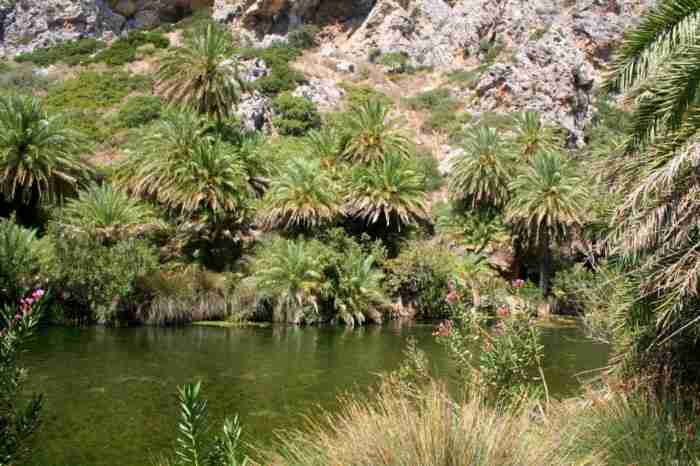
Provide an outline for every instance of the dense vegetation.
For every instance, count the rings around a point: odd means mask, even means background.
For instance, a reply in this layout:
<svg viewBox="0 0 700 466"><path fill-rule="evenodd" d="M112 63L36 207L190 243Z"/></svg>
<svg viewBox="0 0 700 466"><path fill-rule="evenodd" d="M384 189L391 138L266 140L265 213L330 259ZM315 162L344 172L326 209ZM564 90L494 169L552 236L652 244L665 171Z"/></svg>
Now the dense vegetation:
<svg viewBox="0 0 700 466"><path fill-rule="evenodd" d="M22 374L16 367L16 351L37 322L25 300L16 318L12 312L27 292L40 286L50 289L43 320L62 323L175 324L207 319L268 320L293 324L340 323L353 326L404 316L443 319L434 333L458 365L467 393L464 400L454 401L430 375L418 350L411 353L404 368L385 377L375 399L350 398L343 412L283 439L279 451L249 453L277 464L419 465L634 464L698 464L700 454L694 417L700 374L698 351L697 169L698 1L665 0L626 37L595 104L598 113L587 129L585 149L568 148L563 130L535 113L468 115L447 87L395 101L366 85L345 84L346 100L335 112L321 113L314 103L292 92L307 78L292 63L317 42L313 28L300 29L288 41L265 48L245 48L224 28L205 19L188 24L177 47L161 32L135 32L109 45L88 39L26 54L8 65L0 101L0 303L9 315L1 326L2 382L13 389L2 393L0 461L11 465L38 422L39 398L22 411L16 406ZM551 401L541 367L543 350L535 318L554 312L579 313L592 336L612 344L616 363L586 403ZM206 409L198 384L182 387L178 447L162 464L246 464L237 420L227 421L217 439L204 436ZM402 115L402 111L426 112L423 133L445 133L462 150L451 157L446 181L440 177L435 158L422 154ZM249 92L271 98L273 133L250 133L239 120L237 105ZM370 55L392 75L418 72L402 54ZM449 74L447 83L467 91L483 67ZM270 73L252 81L244 79L243 66L254 58L265 61ZM60 77L38 78L26 65L78 67ZM628 114L611 103L612 93L625 93L633 107ZM146 73L127 71L136 59L148 64Z"/></svg>

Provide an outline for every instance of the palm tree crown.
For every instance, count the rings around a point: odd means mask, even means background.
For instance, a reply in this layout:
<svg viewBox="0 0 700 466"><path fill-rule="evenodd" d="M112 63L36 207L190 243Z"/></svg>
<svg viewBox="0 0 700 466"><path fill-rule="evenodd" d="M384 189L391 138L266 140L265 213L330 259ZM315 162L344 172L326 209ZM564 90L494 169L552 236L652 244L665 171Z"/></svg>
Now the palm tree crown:
<svg viewBox="0 0 700 466"><path fill-rule="evenodd" d="M187 216L194 216L203 221L216 223L223 220L241 216L246 206L246 201L250 194L249 178L239 150L232 146L206 134L202 121L188 112L175 112L151 129L140 150L130 155L118 169L116 175L117 184L136 195L153 198L170 209Z"/></svg>
<svg viewBox="0 0 700 466"><path fill-rule="evenodd" d="M415 224L428 218L425 185L423 178L404 158L396 154L387 154L383 160L368 167L362 166L356 167L353 171L351 180L347 189L345 211L349 216L363 219L369 224L382 222L388 227Z"/></svg>
<svg viewBox="0 0 700 466"><path fill-rule="evenodd" d="M588 192L585 187L582 178L577 175L570 163L559 152L540 152L534 158L531 165L527 166L510 184L513 196L506 209L507 219L518 227L526 237L540 246L540 286L546 296L549 292L551 260L550 241L562 239L568 232L571 227L583 225L582 213L583 207L588 197Z"/></svg>
<svg viewBox="0 0 700 466"><path fill-rule="evenodd" d="M449 189L451 197L456 200L465 200L470 202L473 208L486 207L500 207L506 204L510 196L509 185L513 171L513 160L508 151L505 141L501 138L496 129L485 127L480 127L470 132L467 137L464 148L465 152L453 163L452 172L449 179Z"/></svg>
<svg viewBox="0 0 700 466"><path fill-rule="evenodd" d="M339 197L333 181L322 168L319 160L298 158L291 160L277 178L272 180L270 188L263 199L264 213L262 217L263 226L268 229L279 228L289 229L298 228L312 228L324 223L331 222L340 212Z"/></svg>
<svg viewBox="0 0 700 466"><path fill-rule="evenodd" d="M408 139L399 132L395 121L389 118L390 108L378 100L368 100L364 105L352 107L343 122L345 126L341 144L341 156L348 161L364 163L381 160L389 153L407 156L410 149Z"/></svg>
<svg viewBox="0 0 700 466"><path fill-rule="evenodd" d="M56 218L56 223L63 229L71 233L95 235L108 239L118 239L124 235L136 234L160 225L155 213L149 206L129 197L126 193L114 190L109 184L100 186L95 185L86 190L79 192L78 197L69 201Z"/></svg>
<svg viewBox="0 0 700 466"><path fill-rule="evenodd" d="M539 113L530 111L518 115L515 119L515 133L513 139L513 143L516 154L526 160L530 159L538 152L542 150L553 150L559 147L560 143L555 132L552 128L545 125Z"/></svg>
<svg viewBox="0 0 700 466"><path fill-rule="evenodd" d="M91 170L80 158L81 152L85 147L84 140L79 134L67 128L63 117L49 115L43 109L39 100L29 96L0 96L0 189L7 200L20 200L26 202L72 191L91 174Z"/></svg>
<svg viewBox="0 0 700 466"><path fill-rule="evenodd" d="M187 105L201 114L213 115L219 121L230 116L233 106L238 103L241 94L247 87L240 77L237 62L233 55L235 49L229 33L221 27L210 22L196 30L192 36L186 38L184 46L177 49L163 60L157 74L157 83L166 99L174 103Z"/></svg>
<svg viewBox="0 0 700 466"><path fill-rule="evenodd" d="M700 103L698 98L700 87L700 0L663 0L645 16L637 27L627 34L611 67L607 82L607 88L623 91L635 106L632 116L632 135L627 144L627 155L621 162L626 198L614 215L613 224L617 226L610 243L617 252L646 271L642 283L645 293L662 293L678 299L667 299L675 305L687 298L697 298L700 294L700 282L697 278L700 264L697 253L697 219L700 214L700 204L697 200L700 189L697 167L700 162L700 148L697 137L700 126ZM670 322L674 319L661 319Z"/></svg>

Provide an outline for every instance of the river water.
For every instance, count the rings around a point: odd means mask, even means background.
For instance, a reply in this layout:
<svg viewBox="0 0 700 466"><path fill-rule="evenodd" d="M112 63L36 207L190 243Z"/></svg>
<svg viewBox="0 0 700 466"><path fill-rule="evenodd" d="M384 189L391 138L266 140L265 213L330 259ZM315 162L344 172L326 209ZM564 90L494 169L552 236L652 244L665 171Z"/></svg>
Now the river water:
<svg viewBox="0 0 700 466"><path fill-rule="evenodd" d="M177 417L176 386L201 379L205 396L208 400L211 421L217 428L223 416L238 413L242 421L246 440L258 444L273 442L276 431L303 426L302 416L317 412L319 407L337 409L336 395L349 390L371 391L379 373L394 369L400 364L407 338L412 336L427 354L438 375L449 378L454 372L443 348L434 341L431 325L412 324L390 325L351 329L335 327L303 328L276 326L265 328L218 328L193 326L180 328L117 328L91 327L86 329L54 327L42 330L22 362L29 370L30 389L45 393L44 420L32 466L143 466L149 464L149 459L171 447L175 439ZM561 397L575 394L579 386L577 374L602 367L607 361L608 347L585 339L580 329L573 324L545 327L544 340L546 352L545 373L551 394Z"/></svg>

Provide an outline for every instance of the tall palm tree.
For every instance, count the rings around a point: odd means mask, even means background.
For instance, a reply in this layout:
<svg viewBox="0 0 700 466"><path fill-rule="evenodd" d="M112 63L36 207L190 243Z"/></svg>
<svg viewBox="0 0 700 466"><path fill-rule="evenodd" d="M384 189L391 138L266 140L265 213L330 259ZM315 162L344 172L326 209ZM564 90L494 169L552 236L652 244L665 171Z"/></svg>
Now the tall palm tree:
<svg viewBox="0 0 700 466"><path fill-rule="evenodd" d="M84 138L67 127L64 119L59 115L50 115L43 109L40 101L34 96L0 96L0 189L6 201L28 204L30 209L34 209L42 199L51 199L56 196L72 192L92 174L88 165L82 161L81 156L86 147Z"/></svg>
<svg viewBox="0 0 700 466"><path fill-rule="evenodd" d="M671 314L683 308L682 302L700 297L697 218L700 214L700 179L697 174L700 155L697 135L700 129L700 103L698 99L700 87L700 0L662 0L644 17L637 27L628 32L610 69L607 88L622 91L635 106L632 115L631 136L627 142L627 156L621 159L619 172L625 174L622 182L626 199L614 214L613 223L617 228L611 242L617 252L643 270L642 288L645 295L664 294L667 303L672 303L658 320L671 330L678 322Z"/></svg>
<svg viewBox="0 0 700 466"><path fill-rule="evenodd" d="M540 285L543 295L548 296L550 292L552 259L550 242L564 239L572 228L583 224L583 207L589 195L581 177L575 172L571 164L559 152L539 152L528 166L511 182L510 186L513 196L506 209L506 218L518 228L526 238L538 245Z"/></svg>
<svg viewBox="0 0 700 466"><path fill-rule="evenodd" d="M516 116L515 121L515 129L513 139L513 143L515 154L525 160L529 160L538 152L542 150L553 150L561 147L561 142L553 128L549 127L543 122L540 114L532 111L527 111Z"/></svg>
<svg viewBox="0 0 700 466"><path fill-rule="evenodd" d="M94 185L87 189L78 193L78 197L69 201L56 217L55 221L61 229L73 234L82 234L99 237L105 240L112 240L135 234L141 233L159 226L160 224L153 209L147 205L135 199L130 198L126 193L114 190L109 184L99 185Z"/></svg>
<svg viewBox="0 0 700 466"><path fill-rule="evenodd" d="M352 107L342 122L344 126L341 144L341 156L346 160L356 163L366 163L383 160L386 155L390 153L406 156L410 151L410 141L400 132L396 120L390 118L390 108L379 100L368 100L363 105Z"/></svg>
<svg viewBox="0 0 700 466"><path fill-rule="evenodd" d="M175 50L164 58L157 73L157 86L168 101L188 106L202 114L213 116L220 122L231 115L232 109L238 102L242 92L246 91L246 84L240 77L237 60L233 56L235 49L231 35L220 26L213 23L208 23L198 28L191 36L186 37L183 46Z"/></svg>
<svg viewBox="0 0 700 466"><path fill-rule="evenodd" d="M319 160L298 158L290 161L278 177L272 180L268 191L262 201L262 213L261 218L263 226L267 229L281 228L286 229L294 229L299 228L306 229L330 222L340 213L340 198L334 182L331 178L322 168Z"/></svg>
<svg viewBox="0 0 700 466"><path fill-rule="evenodd" d="M453 164L448 186L451 197L456 200L469 202L473 208L502 207L507 203L510 195L509 184L513 175L514 163L506 143L495 128L480 127L471 131L467 136L464 146L465 151Z"/></svg>
<svg viewBox="0 0 700 466"><path fill-rule="evenodd" d="M382 161L366 166L358 166L353 170L351 179L346 190L344 210L348 216L361 219L370 224L382 224L388 228L394 227L400 230L402 226L418 223L428 218L425 185L423 178L408 161L398 154L387 154Z"/></svg>

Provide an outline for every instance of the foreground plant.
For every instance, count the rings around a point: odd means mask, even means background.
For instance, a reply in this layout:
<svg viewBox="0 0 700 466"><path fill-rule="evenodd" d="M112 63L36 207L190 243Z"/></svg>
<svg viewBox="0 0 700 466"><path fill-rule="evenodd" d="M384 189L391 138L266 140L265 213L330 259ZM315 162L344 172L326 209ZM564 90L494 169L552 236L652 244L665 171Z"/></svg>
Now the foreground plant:
<svg viewBox="0 0 700 466"><path fill-rule="evenodd" d="M161 459L156 462L156 466L244 466L250 464L249 459L241 453L241 437L242 429L237 416L232 419L225 418L220 434L211 439L208 429L208 416L207 401L202 398L201 391L201 381L194 384L187 384L178 388L180 408L180 421L178 425L179 435L175 449L174 457Z"/></svg>
<svg viewBox="0 0 700 466"><path fill-rule="evenodd" d="M0 366L0 465L13 465L22 460L28 459L32 451L31 440L40 425L40 413L42 406L42 397L34 394L25 404L22 393L27 374L25 370L18 366L18 356L34 332L39 322L41 303L45 293L42 289L37 289L28 296L22 299L19 306L7 306L0 310Z"/></svg>
<svg viewBox="0 0 700 466"><path fill-rule="evenodd" d="M630 271L640 278L637 312L629 314L629 328L634 328L634 346L622 349L623 353L636 355L639 368L656 374L660 380L667 380L672 384L697 386L699 370L688 366L687 361L697 353L700 292L697 218L700 213L700 180L696 174L700 154L697 135L700 129L700 106L697 98L700 63L700 3L696 0L665 0L659 2L626 36L610 69L607 87L623 92L634 107L625 155L618 158L620 178L614 185L623 187L624 201L619 205L610 223L616 227L609 244L615 254L621 256Z"/></svg>

